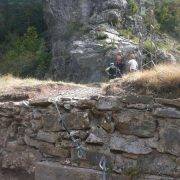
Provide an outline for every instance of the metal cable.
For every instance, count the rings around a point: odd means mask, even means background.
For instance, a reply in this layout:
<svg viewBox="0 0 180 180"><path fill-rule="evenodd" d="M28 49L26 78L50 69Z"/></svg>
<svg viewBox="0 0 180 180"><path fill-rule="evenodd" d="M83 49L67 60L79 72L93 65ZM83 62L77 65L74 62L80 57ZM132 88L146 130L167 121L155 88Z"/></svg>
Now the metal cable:
<svg viewBox="0 0 180 180"><path fill-rule="evenodd" d="M67 127L64 121L61 117L61 115L60 111L58 107L58 105L56 101L53 101L53 103L55 106L58 113L59 119L58 117L58 121L61 125L66 131L69 135L71 139L74 144L76 149L77 149L78 157L79 158L80 158L84 157L85 153L85 149L80 143L77 139L75 139L73 135L72 135L70 131ZM102 174L102 180L106 180L107 178L106 179L107 171L107 162L105 156L102 156L102 157L99 163L99 167L100 167L103 173Z"/></svg>
<svg viewBox="0 0 180 180"><path fill-rule="evenodd" d="M100 161L99 164L99 166L103 172L102 173L102 180L106 180L107 178L106 179L107 173L107 162L105 156L103 156Z"/></svg>
<svg viewBox="0 0 180 180"><path fill-rule="evenodd" d="M84 157L85 151L84 149L77 139L75 138L74 137L71 133L67 126L66 125L66 124L62 118L61 119L61 114L56 101L54 102L53 102L55 106L58 113L59 119L58 117L58 121L68 134L74 145L77 150L78 154L78 158L80 158Z"/></svg>

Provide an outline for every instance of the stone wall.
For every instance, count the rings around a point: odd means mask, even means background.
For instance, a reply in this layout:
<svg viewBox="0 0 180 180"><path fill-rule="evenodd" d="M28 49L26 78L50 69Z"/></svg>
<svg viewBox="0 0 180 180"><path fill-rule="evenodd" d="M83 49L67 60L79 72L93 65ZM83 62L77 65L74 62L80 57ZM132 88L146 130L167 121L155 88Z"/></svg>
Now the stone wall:
<svg viewBox="0 0 180 180"><path fill-rule="evenodd" d="M129 95L121 97L110 96L92 97L89 99L78 99L58 98L58 106L62 116L59 118L54 105L50 99L30 101L28 107L26 102L0 102L0 164L1 168L0 175L0 179L4 180L10 178L14 180L24 179L26 177L31 180L63 180L78 179L83 180L98 179L102 178L102 174L99 163L104 155L107 162L107 178L110 180L128 179L157 180L174 180L180 178L180 100L154 99L148 96L141 96ZM68 134L57 121L64 120L68 128L85 150L82 159L77 156L77 151Z"/></svg>

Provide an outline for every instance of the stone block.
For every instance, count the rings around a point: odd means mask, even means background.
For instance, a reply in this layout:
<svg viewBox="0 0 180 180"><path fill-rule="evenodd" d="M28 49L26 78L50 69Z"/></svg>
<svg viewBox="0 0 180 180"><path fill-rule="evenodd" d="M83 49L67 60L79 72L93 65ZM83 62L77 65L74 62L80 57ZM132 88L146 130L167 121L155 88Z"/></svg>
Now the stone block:
<svg viewBox="0 0 180 180"><path fill-rule="evenodd" d="M145 156L141 156L138 160L138 165L140 169L140 172L146 174L163 175L173 176L176 172L176 162L173 156L166 154L154 153L156 154L150 154Z"/></svg>
<svg viewBox="0 0 180 180"><path fill-rule="evenodd" d="M156 98L155 100L156 102L164 105L171 106L175 107L180 108L180 98L176 99L170 99Z"/></svg>
<svg viewBox="0 0 180 180"><path fill-rule="evenodd" d="M90 133L87 139L86 138L86 143L96 145L103 145L103 140L95 135L96 134Z"/></svg>
<svg viewBox="0 0 180 180"><path fill-rule="evenodd" d="M89 133L87 132L89 131L77 130L71 130L71 132L70 132L72 136L79 139L84 140L87 138ZM63 139L68 139L69 140L70 139L70 135L66 132L60 132L59 135L60 138Z"/></svg>
<svg viewBox="0 0 180 180"><path fill-rule="evenodd" d="M151 104L155 101L154 100L152 96L140 95L134 95L131 94L121 97L123 102L129 104Z"/></svg>
<svg viewBox="0 0 180 180"><path fill-rule="evenodd" d="M113 96L108 96L106 97L100 97L96 105L96 108L99 110L105 111L106 110L113 111L122 109L123 105L124 105L119 97Z"/></svg>
<svg viewBox="0 0 180 180"><path fill-rule="evenodd" d="M175 178L167 176L163 176L149 175L140 175L142 176L135 177L134 180L178 180Z"/></svg>
<svg viewBox="0 0 180 180"><path fill-rule="evenodd" d="M136 110L134 110L130 109L132 110L122 111L118 114L114 114L115 124L116 129L122 134L131 135L135 135L139 137L153 137L156 130L156 122L154 118L148 113L146 113L142 111Z"/></svg>
<svg viewBox="0 0 180 180"><path fill-rule="evenodd" d="M166 120L159 120L159 136L158 147L158 151L172 154L178 156L180 156L180 120L176 119L170 119Z"/></svg>
<svg viewBox="0 0 180 180"><path fill-rule="evenodd" d="M68 129L73 130L78 130L89 129L90 127L89 115L87 114L90 114L86 111L81 111L75 110L70 113L66 113L61 116L61 118L65 123L68 128Z"/></svg>
<svg viewBox="0 0 180 180"><path fill-rule="evenodd" d="M57 163L43 162L41 162L36 164L35 179L36 180L98 180L102 178L102 172L96 170L81 168L65 166L63 166ZM126 176L112 174L107 175L107 178L113 180L129 180L131 179Z"/></svg>
<svg viewBox="0 0 180 180"><path fill-rule="evenodd" d="M30 106L36 106L43 107L47 107L51 105L53 103L51 102L50 102L48 98L43 98L45 99L30 100L29 103Z"/></svg>
<svg viewBox="0 0 180 180"><path fill-rule="evenodd" d="M90 128L90 124L88 114L89 114L88 111L78 111L77 109L73 109L71 112L67 113L62 113L61 117L58 116L57 113L53 114L53 112L49 112L44 115L43 118L43 122L44 130L47 131L52 131L56 132L57 131L64 130L64 129L60 123L59 124L59 120L61 121L63 120L66 125L67 126L69 130L79 130L88 129Z"/></svg>
<svg viewBox="0 0 180 180"><path fill-rule="evenodd" d="M28 137L29 136L25 136L24 141L25 139L25 143L29 146L34 147L38 149L43 153L47 154L48 155L60 157L66 157L64 158L70 157L70 147L69 149L65 148L62 147L64 146L57 146L59 145L55 146L54 144L49 143L36 140L33 139Z"/></svg>
<svg viewBox="0 0 180 180"><path fill-rule="evenodd" d="M115 162L113 170L117 173L119 174L123 174L131 176L135 176L135 175L139 174L139 168L137 164L137 160L131 159L124 157L121 155L116 155Z"/></svg>
<svg viewBox="0 0 180 180"><path fill-rule="evenodd" d="M175 118L180 119L180 111L175 108L158 108L154 111L154 115L158 117L167 118Z"/></svg>
<svg viewBox="0 0 180 180"><path fill-rule="evenodd" d="M152 150L148 144L146 139L141 139L135 136L130 136L120 135L114 134L111 138L110 143L110 147L111 151L120 152L125 152L135 154L148 154L153 151Z"/></svg>
<svg viewBox="0 0 180 180"><path fill-rule="evenodd" d="M42 141L48 142L51 143L55 143L56 142L58 138L58 134L57 133L49 132L45 132L40 130L40 132L39 130L35 139Z"/></svg>

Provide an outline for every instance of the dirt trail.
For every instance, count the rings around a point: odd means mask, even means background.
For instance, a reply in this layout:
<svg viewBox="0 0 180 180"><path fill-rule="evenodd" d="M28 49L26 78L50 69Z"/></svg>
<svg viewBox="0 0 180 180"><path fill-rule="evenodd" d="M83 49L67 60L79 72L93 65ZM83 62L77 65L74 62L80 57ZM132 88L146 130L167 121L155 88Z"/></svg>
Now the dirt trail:
<svg viewBox="0 0 180 180"><path fill-rule="evenodd" d="M62 84L45 84L47 85L42 85L32 86L34 87L27 86L17 87L12 90L4 92L0 97L0 102L7 101L17 101L35 99L40 99L50 97L56 97L60 98L61 97L75 99L79 99L88 98L91 96L96 95L100 95L101 93L101 88L99 87L90 86L80 85Z"/></svg>

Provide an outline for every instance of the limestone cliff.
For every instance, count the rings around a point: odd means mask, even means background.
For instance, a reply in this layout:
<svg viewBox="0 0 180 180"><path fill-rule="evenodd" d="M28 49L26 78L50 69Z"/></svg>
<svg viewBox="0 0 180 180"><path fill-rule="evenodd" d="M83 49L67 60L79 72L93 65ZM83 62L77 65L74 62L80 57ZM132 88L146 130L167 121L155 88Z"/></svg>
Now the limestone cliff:
<svg viewBox="0 0 180 180"><path fill-rule="evenodd" d="M137 45L120 35L117 30L127 25L125 16L128 11L128 5L126 0L52 0L48 0L44 2L45 16L51 38L52 51L53 57L51 69L51 73L54 79L60 79L78 82L95 82L105 80L105 69L114 59L117 51L121 50L124 57L128 52L137 50ZM129 26L133 25L134 21L128 20Z"/></svg>

